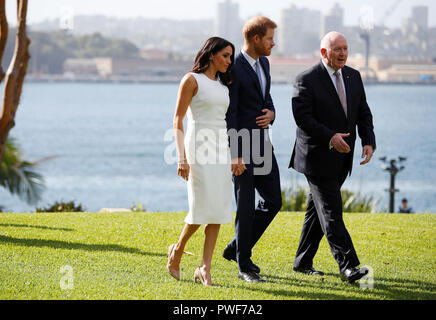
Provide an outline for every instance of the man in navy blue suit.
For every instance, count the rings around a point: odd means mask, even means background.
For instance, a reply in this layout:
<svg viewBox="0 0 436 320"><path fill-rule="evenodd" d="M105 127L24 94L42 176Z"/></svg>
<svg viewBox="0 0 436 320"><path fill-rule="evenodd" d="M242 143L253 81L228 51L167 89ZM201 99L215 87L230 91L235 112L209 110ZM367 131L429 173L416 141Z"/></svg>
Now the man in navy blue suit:
<svg viewBox="0 0 436 320"><path fill-rule="evenodd" d="M236 203L235 236L226 247L223 252L223 257L229 260L237 261L239 268L239 278L251 282L258 282L265 281L259 276L260 268L252 262L251 257L253 248L282 206L279 171L270 139L268 129L275 119L275 111L270 92L271 79L269 61L265 56L269 56L274 45L274 32L277 25L267 17L254 17L245 24L243 30L245 40L243 49L236 57L232 71L233 81L230 87L230 103L226 118L230 141L233 177ZM260 199L256 207L255 192L259 193Z"/></svg>

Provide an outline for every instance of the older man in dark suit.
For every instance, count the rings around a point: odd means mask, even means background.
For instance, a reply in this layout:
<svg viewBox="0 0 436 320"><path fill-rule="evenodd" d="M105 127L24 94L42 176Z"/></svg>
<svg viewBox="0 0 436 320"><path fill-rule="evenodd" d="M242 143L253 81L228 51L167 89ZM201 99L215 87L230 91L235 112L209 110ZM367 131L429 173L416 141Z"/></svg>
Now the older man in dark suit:
<svg viewBox="0 0 436 320"><path fill-rule="evenodd" d="M343 221L342 202L340 190L348 174L351 174L356 133L356 126L362 143L362 166L370 161L376 146L372 115L367 103L360 72L345 65L348 57L348 46L345 37L337 32L329 32L321 41L321 62L296 77L294 85L294 92L292 100L292 109L297 127L296 140L289 166L306 176L310 189L307 210L293 268L295 272L323 275L323 271L318 271L313 268L313 259L316 253L321 239L325 235L333 255L339 266L341 279L352 283L361 278L369 271L365 268L358 268L360 263L349 234Z"/></svg>

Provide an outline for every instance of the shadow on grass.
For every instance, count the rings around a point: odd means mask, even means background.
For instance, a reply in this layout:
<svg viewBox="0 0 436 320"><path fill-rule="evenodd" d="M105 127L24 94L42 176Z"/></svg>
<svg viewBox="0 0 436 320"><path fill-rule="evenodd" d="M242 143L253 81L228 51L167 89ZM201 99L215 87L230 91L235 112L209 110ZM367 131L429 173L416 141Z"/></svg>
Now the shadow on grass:
<svg viewBox="0 0 436 320"><path fill-rule="evenodd" d="M374 289L364 291L368 295L367 299L391 299L400 300L404 299L425 300L434 300L436 297L436 286L432 283L422 281L406 279L399 279L374 277ZM324 278L335 278L339 279L339 273L326 273L324 277L306 276L309 277L315 277L309 280L293 278L294 277L283 277L272 275L264 275L265 279L269 280L273 279L286 282L286 285L293 285L307 287L311 287L316 290L341 290L343 293L335 299L347 299L347 292L350 290L362 290L358 281L352 284L346 283L333 283ZM332 294L324 293L309 294L305 293L302 297L318 299L329 299Z"/></svg>
<svg viewBox="0 0 436 320"><path fill-rule="evenodd" d="M289 281L280 284L270 280L273 278L267 275L262 276L268 281L265 283L243 283L241 279L241 285L221 284L216 284L217 287L229 288L247 290L275 296L279 298L291 299L295 299L297 298L307 300L342 300L347 299L346 292L343 291L344 288L334 287L327 288L327 290L341 290L341 293L325 292L326 288L320 280L316 281L311 281L294 278L285 278ZM270 287L268 288L265 287L271 284L283 287L275 289ZM322 288L323 292L318 291ZM297 289L301 286L301 290Z"/></svg>
<svg viewBox="0 0 436 320"><path fill-rule="evenodd" d="M126 247L121 245L111 244L93 244L79 243L63 241L56 240L34 239L29 239L17 238L1 235L0 236L0 243L10 243L16 245L31 247L46 247L58 249L75 250L96 251L100 251L104 252L111 251L143 255L148 256L166 256L166 253L145 252L135 248Z"/></svg>
<svg viewBox="0 0 436 320"><path fill-rule="evenodd" d="M359 283L350 284L343 282L332 282L332 278L339 278L339 274L329 273L324 277L319 277L307 276L308 280L301 277L286 277L264 274L260 275L268 282L264 283L246 283L240 279L240 284L228 283L214 283L214 287L249 291L271 295L280 299L328 300L365 300L369 299L396 300L434 300L436 295L435 293L435 286L431 283L407 279L374 278L375 284L374 289L370 290L365 290L361 289ZM364 293L365 296L355 297L351 293ZM192 280L182 279L181 282L192 283ZM278 288L272 288L275 284Z"/></svg>
<svg viewBox="0 0 436 320"><path fill-rule="evenodd" d="M68 228L59 228L44 226L31 225L21 224L0 224L0 227L16 227L31 228L35 228L47 230L67 231L74 231L74 229Z"/></svg>
<svg viewBox="0 0 436 320"><path fill-rule="evenodd" d="M249 283L239 279L235 279L241 284L228 283L222 282L214 283L212 287L227 289L236 289L257 292L263 295L266 294L275 296L278 299L283 299L326 300L341 300L350 299L342 286L326 282L319 277L315 280L313 279L309 280L292 277L282 277L273 275L261 274L261 276L267 281L264 283ZM185 283L192 283L192 280L184 279L179 280ZM333 292L326 292L326 290L341 291L337 293ZM271 288L271 285L277 285L279 288ZM279 283L275 280L283 281L285 282ZM264 299L270 299L269 297Z"/></svg>
<svg viewBox="0 0 436 320"><path fill-rule="evenodd" d="M381 290L387 295L394 299L407 299L436 300L436 284L421 281L406 279L380 278L376 277L374 279L374 285L375 289Z"/></svg>

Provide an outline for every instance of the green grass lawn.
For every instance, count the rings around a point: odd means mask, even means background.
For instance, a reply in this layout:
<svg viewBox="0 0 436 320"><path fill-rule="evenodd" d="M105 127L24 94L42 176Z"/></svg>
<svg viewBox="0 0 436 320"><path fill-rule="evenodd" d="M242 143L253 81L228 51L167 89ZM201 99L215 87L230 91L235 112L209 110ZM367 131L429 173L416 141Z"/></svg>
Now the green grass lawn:
<svg viewBox="0 0 436 320"><path fill-rule="evenodd" d="M207 288L193 282L193 272L200 262L204 236L202 227L185 247L195 256L184 255L181 265L181 281L176 281L165 271L167 247L177 240L184 223L185 213L30 213L26 214L0 213L0 299L245 299L436 299L436 214L344 214L344 218L362 265L370 266L374 274L374 289L361 289L358 283L354 285L343 283L339 277L337 267L324 237L313 265L327 274L323 277L309 276L293 273L291 267L298 244L304 213L280 212L253 251L253 261L261 267L261 275L269 282L257 284L246 283L237 278L237 265L222 258L221 253L226 244L233 237L233 224L222 225L215 253L212 272L213 287ZM71 282L65 282L68 277L62 266L71 266ZM61 289L61 284L69 284L73 287Z"/></svg>

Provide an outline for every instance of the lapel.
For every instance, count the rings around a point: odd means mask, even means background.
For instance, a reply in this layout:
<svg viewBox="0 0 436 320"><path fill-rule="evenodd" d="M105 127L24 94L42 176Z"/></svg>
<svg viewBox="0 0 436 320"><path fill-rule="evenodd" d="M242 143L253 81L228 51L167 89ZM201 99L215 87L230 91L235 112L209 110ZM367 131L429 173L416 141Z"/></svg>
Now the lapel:
<svg viewBox="0 0 436 320"><path fill-rule="evenodd" d="M242 53L240 53L239 56L239 58L243 67L250 77L255 81L256 85L256 87L261 97L263 97L258 77L256 73L253 69L249 62L246 59Z"/></svg>
<svg viewBox="0 0 436 320"><path fill-rule="evenodd" d="M335 87L329 74L327 70L324 66L322 62L320 61L318 70L321 81L325 88L329 93L334 102L333 104L341 111L344 117L346 117L346 116L341 103ZM347 98L347 113L348 111L349 96L350 95L346 94ZM348 93L347 87L346 89L345 88L347 94Z"/></svg>
<svg viewBox="0 0 436 320"><path fill-rule="evenodd" d="M350 74L348 68L345 66L346 67L342 68L342 73L345 86L346 95L347 105L347 111L348 117L349 119L351 114L352 108L352 103L351 105L352 98L351 100L352 94L352 87Z"/></svg>

